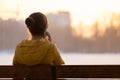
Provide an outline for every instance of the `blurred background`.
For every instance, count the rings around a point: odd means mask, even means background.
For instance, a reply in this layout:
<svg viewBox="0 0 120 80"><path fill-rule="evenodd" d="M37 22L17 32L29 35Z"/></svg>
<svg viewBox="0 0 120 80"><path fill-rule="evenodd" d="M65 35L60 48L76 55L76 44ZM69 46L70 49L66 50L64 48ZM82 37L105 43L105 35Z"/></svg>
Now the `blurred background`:
<svg viewBox="0 0 120 80"><path fill-rule="evenodd" d="M26 27L24 23L24 21L31 13L36 12L41 12L45 14L48 17L49 25L48 31L50 32L53 40L57 45L60 51L62 56L67 64L116 64L120 64L120 12L120 0L0 0L0 6L1 4L0 11L0 64L12 64L12 60L14 53L15 48L18 43L22 40L28 38L28 35L26 31Z"/></svg>

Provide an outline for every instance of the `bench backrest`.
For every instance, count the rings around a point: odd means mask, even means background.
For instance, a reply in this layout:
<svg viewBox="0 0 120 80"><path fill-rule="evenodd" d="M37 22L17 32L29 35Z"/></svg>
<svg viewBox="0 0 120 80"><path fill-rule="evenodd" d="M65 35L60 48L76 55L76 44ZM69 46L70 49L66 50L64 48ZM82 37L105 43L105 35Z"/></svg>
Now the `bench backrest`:
<svg viewBox="0 0 120 80"><path fill-rule="evenodd" d="M0 78L35 78L46 79L50 79L55 80L57 78L120 78L120 65L62 65L60 66L33 66L29 67L9 66L0 66Z"/></svg>

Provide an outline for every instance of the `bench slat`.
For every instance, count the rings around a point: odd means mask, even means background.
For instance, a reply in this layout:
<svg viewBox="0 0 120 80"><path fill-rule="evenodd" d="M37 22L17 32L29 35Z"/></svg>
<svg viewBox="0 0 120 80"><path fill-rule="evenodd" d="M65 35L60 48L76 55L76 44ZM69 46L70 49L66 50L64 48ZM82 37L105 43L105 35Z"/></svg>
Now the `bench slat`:
<svg viewBox="0 0 120 80"><path fill-rule="evenodd" d="M0 66L0 78L9 78L14 77L15 69L15 67L11 66Z"/></svg>
<svg viewBox="0 0 120 80"><path fill-rule="evenodd" d="M0 66L0 78L33 78L48 79L52 79L51 67L49 66L39 66L25 67L20 67L16 66L18 67L14 66Z"/></svg>
<svg viewBox="0 0 120 80"><path fill-rule="evenodd" d="M120 78L120 65L61 65L59 66L38 66L26 67L6 66L0 66L0 78L33 78L48 79L63 78Z"/></svg>
<svg viewBox="0 0 120 80"><path fill-rule="evenodd" d="M66 66L62 65L64 66L57 66L56 69L56 76L60 78L120 78L120 65L64 65Z"/></svg>

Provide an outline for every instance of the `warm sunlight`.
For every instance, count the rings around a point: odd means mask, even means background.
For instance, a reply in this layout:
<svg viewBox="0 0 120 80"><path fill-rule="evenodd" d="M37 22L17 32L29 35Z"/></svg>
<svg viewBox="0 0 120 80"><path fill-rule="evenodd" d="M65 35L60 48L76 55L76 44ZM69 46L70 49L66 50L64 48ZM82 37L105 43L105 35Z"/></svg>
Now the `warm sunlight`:
<svg viewBox="0 0 120 80"><path fill-rule="evenodd" d="M71 12L75 14L73 15L77 15L80 21L84 23L82 24L88 25L92 24L103 12L116 12L116 13L120 12L120 0L81 0L79 6L77 7L80 7L73 12Z"/></svg>
<svg viewBox="0 0 120 80"><path fill-rule="evenodd" d="M92 33L89 32L92 32L91 27L92 26L96 23L94 22L98 22L100 27L99 29L102 29L103 33L106 27L109 27L105 25L107 24L110 25L110 20L104 21L104 17L106 19L110 19L112 13L120 13L120 0L49 0L51 1L47 0L0 0L0 5L3 7L0 7L0 17L2 17L4 19L12 18L21 19L25 19L28 15L29 14L33 12L40 11L44 13L54 12L61 11L69 11L71 15L71 20L72 28L74 28L75 34L78 35L83 34L82 31L83 33L84 31L84 35L89 36L91 35L92 37ZM81 27L85 27L81 29L85 29L86 30L81 31L80 28ZM115 22L115 25L118 25L118 22ZM107 15L104 15L105 14ZM100 26L101 25L103 26Z"/></svg>

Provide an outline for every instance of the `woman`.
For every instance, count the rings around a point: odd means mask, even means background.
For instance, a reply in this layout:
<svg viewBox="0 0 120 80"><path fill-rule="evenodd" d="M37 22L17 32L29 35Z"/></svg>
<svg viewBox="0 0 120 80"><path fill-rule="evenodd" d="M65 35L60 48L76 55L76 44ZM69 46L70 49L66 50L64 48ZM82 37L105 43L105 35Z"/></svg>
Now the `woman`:
<svg viewBox="0 0 120 80"><path fill-rule="evenodd" d="M31 35L31 38L28 40L29 39L23 40L16 46L15 54L13 60L13 65L23 65L28 66L39 65L43 64L41 65L59 65L64 64L64 62L55 44L49 40L44 37L47 35L45 35L47 31L48 25L47 19L45 15L39 12L35 12L37 13L32 13L25 21L25 23Z"/></svg>

